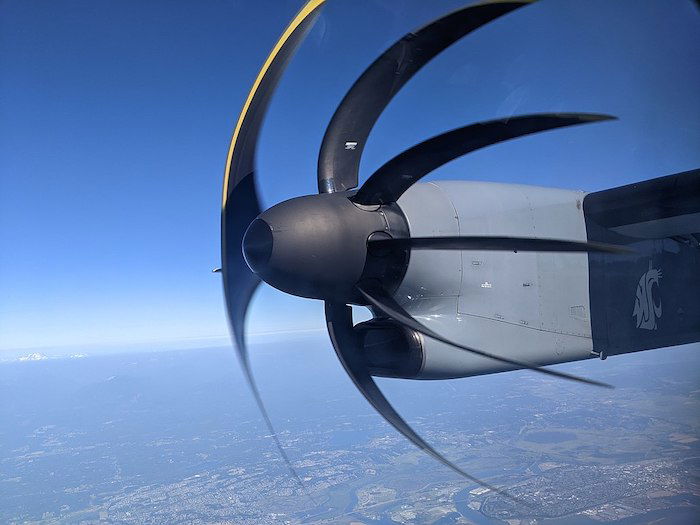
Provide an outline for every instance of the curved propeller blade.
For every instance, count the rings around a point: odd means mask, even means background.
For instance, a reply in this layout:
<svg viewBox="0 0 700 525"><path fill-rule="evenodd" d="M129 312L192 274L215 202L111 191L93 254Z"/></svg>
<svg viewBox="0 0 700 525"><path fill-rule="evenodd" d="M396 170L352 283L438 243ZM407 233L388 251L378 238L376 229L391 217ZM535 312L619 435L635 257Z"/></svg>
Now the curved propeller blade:
<svg viewBox="0 0 700 525"><path fill-rule="evenodd" d="M250 371L247 352L245 347L244 326L247 309L253 294L261 281L259 277L252 272L245 261L241 247L243 236L249 224L261 212L253 175L252 173L236 185L230 195L230 202L236 202L236 206L226 206L222 212L222 267L223 287L231 330L241 363L247 376L250 376Z"/></svg>
<svg viewBox="0 0 700 525"><path fill-rule="evenodd" d="M361 356L353 326L352 311L350 307L342 303L325 302L325 311L328 330L335 351L342 365L355 385L367 400L387 422L419 448L433 457L463 477L471 481L516 501L518 500L504 491L468 474L444 457L420 437L395 410L377 386Z"/></svg>
<svg viewBox="0 0 700 525"><path fill-rule="evenodd" d="M616 117L600 114L572 113L559 113L555 114L537 114L512 117L477 123L453 130L431 138L408 149L390 160L382 166L366 180L352 200L360 204L386 204L397 201L399 197L415 183L430 172L447 163L470 152L498 143L523 136L557 128L614 119Z"/></svg>
<svg viewBox="0 0 700 525"><path fill-rule="evenodd" d="M388 317L420 333L444 343L477 355L499 361L519 368L523 368L549 375L582 383L608 388L615 388L605 383L541 367L521 361L500 356L487 352L458 344L439 335L415 319L398 304L391 296L378 286L370 284L357 284L357 291L374 307Z"/></svg>
<svg viewBox="0 0 700 525"><path fill-rule="evenodd" d="M321 6L326 0L310 0L301 10L285 31L265 62L247 98L238 120L229 148L224 181L222 208L222 266L223 286L230 327L240 362L259 409L279 451L290 472L310 499L314 502L295 470L281 444L266 410L252 374L245 342L244 325L249 303L260 280L249 268L244 259L241 245L246 229L261 211L255 180L255 157L257 141L262 123L273 92L286 66L318 15Z"/></svg>
<svg viewBox="0 0 700 525"><path fill-rule="evenodd" d="M261 280L249 268L243 257L241 246L243 235L251 221L260 213L259 202L252 173L240 181L233 189L229 196L229 201L236 204L224 207L222 225L222 271L224 291L230 326L238 356L246 378L262 416L278 450L290 472L309 498L315 503L292 464L281 443L266 409L251 370L246 344L244 328L247 310L251 299Z"/></svg>
<svg viewBox="0 0 700 525"><path fill-rule="evenodd" d="M532 2L528 0L508 1L494 0L462 8L434 21L419 29L406 35L387 50L365 70L346 95L333 116L326 130L320 152L318 164L318 188L320 193L343 191L356 187L358 183L358 173L361 156L371 130L382 112L394 96L413 75L443 50L472 31L503 15Z"/></svg>
<svg viewBox="0 0 700 525"><path fill-rule="evenodd" d="M325 0L309 0L302 8L286 29L272 50L262 67L251 89L242 109L230 143L225 172L222 207L225 209L231 190L245 177L254 172L257 141L264 116L275 88L290 60L319 15Z"/></svg>
<svg viewBox="0 0 700 525"><path fill-rule="evenodd" d="M593 252L616 253L631 253L632 250L623 246L596 242L585 242L565 240L522 237L494 236L445 236L443 237L418 237L379 239L369 238L368 243L369 250L391 250L395 249L422 250L461 250L545 252Z"/></svg>

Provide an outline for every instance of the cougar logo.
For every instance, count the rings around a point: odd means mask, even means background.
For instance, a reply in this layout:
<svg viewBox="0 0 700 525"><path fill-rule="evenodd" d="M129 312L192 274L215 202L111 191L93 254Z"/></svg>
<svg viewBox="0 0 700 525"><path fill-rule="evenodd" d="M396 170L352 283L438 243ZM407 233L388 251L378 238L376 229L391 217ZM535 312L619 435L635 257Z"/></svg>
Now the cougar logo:
<svg viewBox="0 0 700 525"><path fill-rule="evenodd" d="M639 281L636 292L636 297L633 314L636 319L636 324L637 328L649 330L657 330L657 318L662 317L662 309L660 300L658 304L654 301L652 289L655 283L658 287L662 274L660 269L652 268L652 264L650 260L649 265L649 270L643 274Z"/></svg>

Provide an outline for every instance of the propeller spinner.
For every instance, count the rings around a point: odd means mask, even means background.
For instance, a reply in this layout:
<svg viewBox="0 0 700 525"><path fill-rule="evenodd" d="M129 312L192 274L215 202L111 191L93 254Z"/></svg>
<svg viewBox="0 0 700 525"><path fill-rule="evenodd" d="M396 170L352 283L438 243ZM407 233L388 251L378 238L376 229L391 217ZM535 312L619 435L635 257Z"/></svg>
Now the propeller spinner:
<svg viewBox="0 0 700 525"><path fill-rule="evenodd" d="M563 240L510 237L466 237L410 238L408 224L396 201L410 186L438 167L469 152L521 136L557 128L612 119L605 114L565 113L527 115L473 124L433 137L403 152L380 167L357 191L359 165L364 145L377 119L396 93L421 67L458 39L489 22L532 2L495 0L459 9L403 37L372 63L351 88L332 117L321 145L318 167L318 194L293 198L262 212L255 184L255 154L258 135L270 98L284 69L318 15L325 0L310 0L287 28L263 66L244 105L231 142L225 174L222 213L222 264L223 284L232 335L245 374L267 426L292 475L304 487L278 439L253 378L245 342L244 323L249 302L261 280L286 293L325 301L328 330L335 350L348 375L372 406L393 426L410 441L464 477L500 493L508 494L466 473L437 452L410 428L379 390L361 353L349 304L366 305L404 327L466 351L514 366L601 387L608 385L493 354L447 340L410 316L392 296L404 277L412 249L537 251L544 252L621 252L620 246ZM347 142L355 142L355 148L345 148Z"/></svg>

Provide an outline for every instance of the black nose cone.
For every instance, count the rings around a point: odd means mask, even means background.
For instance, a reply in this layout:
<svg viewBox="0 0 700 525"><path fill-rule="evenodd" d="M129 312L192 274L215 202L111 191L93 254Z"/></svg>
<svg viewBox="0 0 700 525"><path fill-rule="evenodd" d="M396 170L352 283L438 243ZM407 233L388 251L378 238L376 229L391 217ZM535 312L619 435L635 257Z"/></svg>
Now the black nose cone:
<svg viewBox="0 0 700 525"><path fill-rule="evenodd" d="M273 242L273 235L269 224L260 218L256 218L249 226L243 238L243 252L247 263L251 269L256 273L263 273L272 254Z"/></svg>

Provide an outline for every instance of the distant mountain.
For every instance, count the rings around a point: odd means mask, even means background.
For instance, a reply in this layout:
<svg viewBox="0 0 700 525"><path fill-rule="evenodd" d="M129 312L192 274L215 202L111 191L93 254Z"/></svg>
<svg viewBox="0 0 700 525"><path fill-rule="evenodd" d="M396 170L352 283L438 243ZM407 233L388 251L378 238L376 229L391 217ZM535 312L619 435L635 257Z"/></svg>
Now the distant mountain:
<svg viewBox="0 0 700 525"><path fill-rule="evenodd" d="M45 360L49 358L45 355L41 353L35 352L37 353L31 353L25 356L22 356L17 359L20 361L36 361Z"/></svg>
<svg viewBox="0 0 700 525"><path fill-rule="evenodd" d="M67 355L49 355L39 352L33 352L25 355L9 355L0 357L0 362L7 362L5 363L16 362L40 361L60 359L79 359L88 357L88 354L77 353L66 356Z"/></svg>

